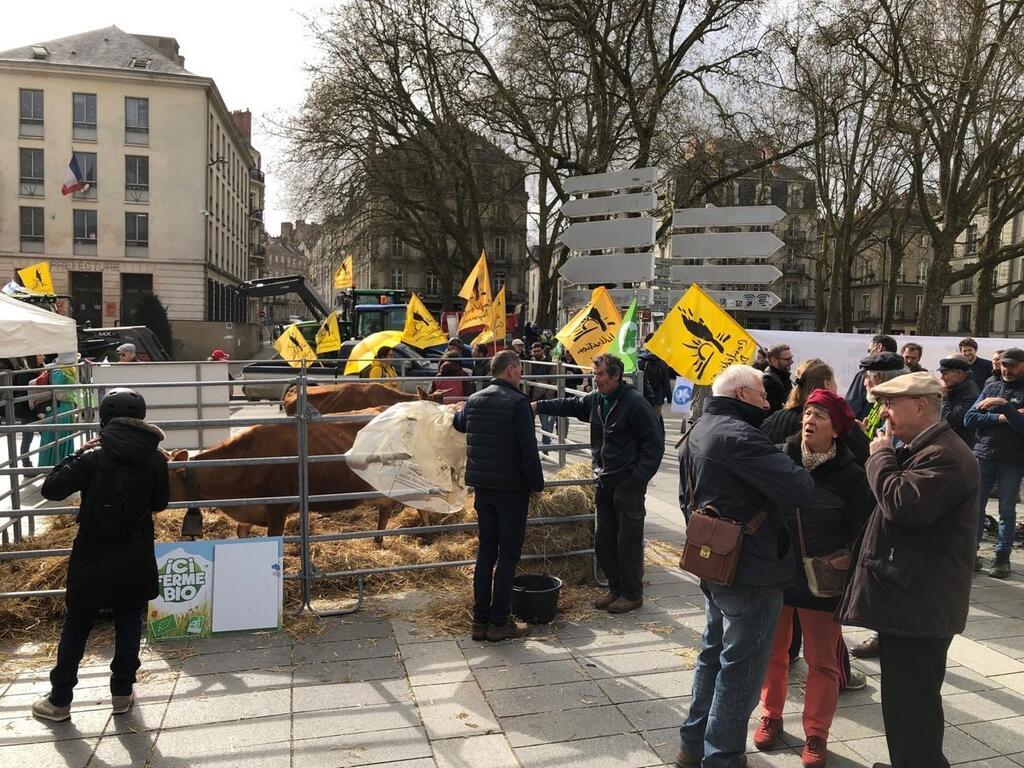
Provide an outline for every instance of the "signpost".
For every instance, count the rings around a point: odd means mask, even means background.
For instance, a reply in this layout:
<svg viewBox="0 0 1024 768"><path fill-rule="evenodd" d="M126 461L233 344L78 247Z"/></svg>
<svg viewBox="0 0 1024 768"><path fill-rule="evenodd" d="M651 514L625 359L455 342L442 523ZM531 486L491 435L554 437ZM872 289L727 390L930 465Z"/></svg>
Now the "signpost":
<svg viewBox="0 0 1024 768"><path fill-rule="evenodd" d="M768 264L755 264L753 265L726 265L672 266L670 270L670 278L673 283L696 283L700 284L715 283L737 283L770 285L782 276L782 272L775 266Z"/></svg>
<svg viewBox="0 0 1024 768"><path fill-rule="evenodd" d="M694 208L673 210L672 228L697 228L753 226L769 226L778 222L785 216L785 212L777 206L770 205L766 206L739 206Z"/></svg>
<svg viewBox="0 0 1024 768"><path fill-rule="evenodd" d="M569 283L577 284L645 281L650 279L654 269L654 254L652 250L644 253L618 253L577 257L569 259L559 270L559 275Z"/></svg>
<svg viewBox="0 0 1024 768"><path fill-rule="evenodd" d="M646 167L612 172L571 177L566 180L563 185L563 190L570 195L574 195L597 192L612 192L624 189L629 189L649 187L656 185L665 174L663 169L656 167Z"/></svg>
<svg viewBox="0 0 1024 768"><path fill-rule="evenodd" d="M653 305L655 296L654 288L642 288L638 289L628 288L614 288L607 291L616 305L622 306L628 305L635 296L639 307L647 307ZM581 307L590 301L592 290L572 289L564 291L562 299L564 308Z"/></svg>
<svg viewBox="0 0 1024 768"><path fill-rule="evenodd" d="M642 217L573 223L563 232L561 238L562 242L572 250L588 251L629 248L645 248L654 245L656 229L655 218L647 216Z"/></svg>
<svg viewBox="0 0 1024 768"><path fill-rule="evenodd" d="M569 218L577 218L635 212L647 212L655 210L658 206L658 198L654 191L647 191L642 193L609 195L598 197L584 198L567 201L561 207L562 214Z"/></svg>
<svg viewBox="0 0 1024 768"><path fill-rule="evenodd" d="M781 298L771 291L742 291L708 290L705 292L714 299L725 309L763 311L770 310L782 302ZM658 304L666 304L673 307L684 294L687 289L673 289L671 290L658 292L656 296Z"/></svg>
<svg viewBox="0 0 1024 768"><path fill-rule="evenodd" d="M673 235L671 239L671 251L673 258L703 259L716 258L768 258L785 244L771 232L731 232L729 233L708 233Z"/></svg>

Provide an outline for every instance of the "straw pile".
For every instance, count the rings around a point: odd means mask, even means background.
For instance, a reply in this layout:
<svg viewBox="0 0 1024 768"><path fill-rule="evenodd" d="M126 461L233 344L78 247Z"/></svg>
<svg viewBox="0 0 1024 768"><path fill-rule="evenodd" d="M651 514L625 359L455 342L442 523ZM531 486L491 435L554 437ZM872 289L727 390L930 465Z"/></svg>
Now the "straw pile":
<svg viewBox="0 0 1024 768"><path fill-rule="evenodd" d="M381 546L369 539L313 543L310 548L313 563L323 572L449 561L474 561L477 542L475 530L432 535L386 537ZM422 589L435 598L428 609L413 616L443 631L468 631L472 565L392 573L366 577L364 589L369 596ZM0 641L53 641L59 632L63 597L0 601ZM592 601L598 590L581 586L592 581L590 557L550 558L521 562L520 571L556 575L566 583L559 606L563 615L582 617L581 606ZM66 576L66 558L0 561L0 583L9 591L63 588ZM593 524L572 524L527 528L523 554L554 555L561 552L593 548ZM551 489L531 502L529 517L556 517L591 513L594 502L594 486L570 486ZM377 508L363 505L353 510L332 514L310 513L310 532L316 534L376 529ZM16 548L25 549L69 548L77 530L73 516L53 517L47 531ZM354 578L314 581L311 590L317 609L325 609L349 601L357 592ZM205 509L204 514L204 539L221 539L235 536L235 523L220 511ZM183 509L158 514L155 519L157 541L179 541ZM471 496L462 512L446 515L432 515L431 524L473 523L476 519ZM418 512L407 507L390 520L389 529L419 526ZM285 545L285 573L298 573L301 563L298 545ZM583 479L591 477L590 465L570 465L555 476L560 479ZM302 585L288 580L285 584L286 609L297 606ZM285 535L299 535L299 518L293 515L286 524Z"/></svg>

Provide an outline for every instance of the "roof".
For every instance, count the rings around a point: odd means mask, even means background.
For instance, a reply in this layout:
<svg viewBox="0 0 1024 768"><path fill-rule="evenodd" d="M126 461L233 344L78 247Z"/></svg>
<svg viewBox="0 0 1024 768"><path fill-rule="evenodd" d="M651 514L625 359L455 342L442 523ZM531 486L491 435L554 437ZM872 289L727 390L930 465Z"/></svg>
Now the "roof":
<svg viewBox="0 0 1024 768"><path fill-rule="evenodd" d="M192 75L183 65L145 42L137 36L127 33L115 26L110 26L54 40L32 44L0 52L0 60L127 70L132 71L138 70L183 75ZM48 54L45 59L35 58L33 48L44 46ZM150 65L144 68L130 66L133 59L149 59Z"/></svg>

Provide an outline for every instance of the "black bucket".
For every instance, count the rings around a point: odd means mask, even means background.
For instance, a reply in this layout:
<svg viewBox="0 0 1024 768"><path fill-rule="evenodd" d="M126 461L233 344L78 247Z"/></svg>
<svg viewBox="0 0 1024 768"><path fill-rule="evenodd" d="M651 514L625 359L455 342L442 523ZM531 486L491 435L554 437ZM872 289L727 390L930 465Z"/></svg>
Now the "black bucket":
<svg viewBox="0 0 1024 768"><path fill-rule="evenodd" d="M551 622L556 614L558 598L563 583L561 579L548 575L524 574L515 576L511 606L513 614L531 624L545 624Z"/></svg>

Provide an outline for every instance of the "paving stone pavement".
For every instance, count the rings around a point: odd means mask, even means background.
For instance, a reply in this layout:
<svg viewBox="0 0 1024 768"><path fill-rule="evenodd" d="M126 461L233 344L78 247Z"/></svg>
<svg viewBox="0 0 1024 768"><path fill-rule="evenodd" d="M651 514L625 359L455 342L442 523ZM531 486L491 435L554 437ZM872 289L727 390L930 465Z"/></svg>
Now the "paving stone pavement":
<svg viewBox="0 0 1024 768"><path fill-rule="evenodd" d="M489 644L442 636L398 618L386 619L369 611L324 622L324 633L298 641L286 633L217 638L196 644L190 652L165 644L145 649L137 706L128 716L110 716L105 663L83 667L71 722L45 725L27 715L32 700L48 689L45 671L0 670L0 765L4 768L99 768L107 766L285 768L639 768L671 765L678 746L678 727L689 704L692 658L703 624L702 602L694 580L665 563L648 567L645 609L620 617L602 616L585 623L557 621L525 641ZM1024 555L1014 551L1014 577L1004 582L976 575L968 629L951 646L944 690L947 755L954 764L990 768L1024 767ZM869 677L866 689L842 694L830 739L831 767L864 766L887 759L882 723L877 661L855 661ZM681 542L674 475L664 468L649 494L647 539ZM772 753L750 752L750 768L798 768L801 739L798 711L802 701L800 662L791 681L783 747ZM850 630L847 637L856 643L865 633Z"/></svg>

